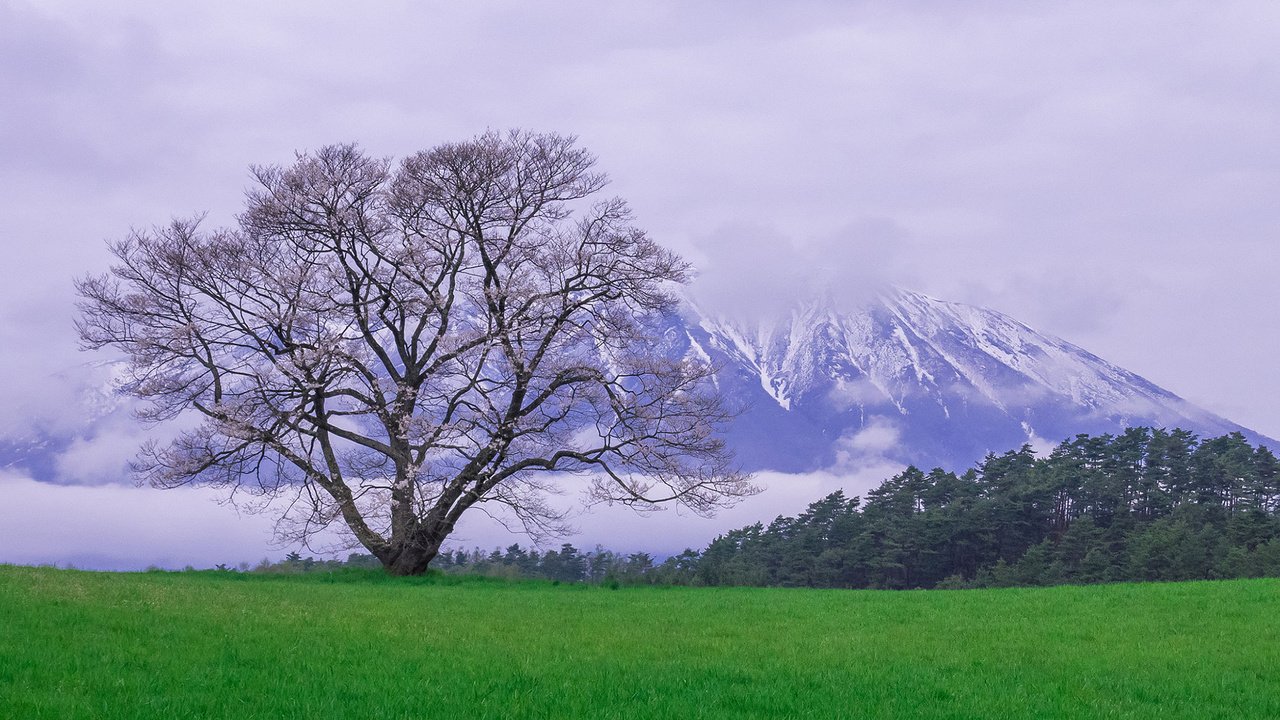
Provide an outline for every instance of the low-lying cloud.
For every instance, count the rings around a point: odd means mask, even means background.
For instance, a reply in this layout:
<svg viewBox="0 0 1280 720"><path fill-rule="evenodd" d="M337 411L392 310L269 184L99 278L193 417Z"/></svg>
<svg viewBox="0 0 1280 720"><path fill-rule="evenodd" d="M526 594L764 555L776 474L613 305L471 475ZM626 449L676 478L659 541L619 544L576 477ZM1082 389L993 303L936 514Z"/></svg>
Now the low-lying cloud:
<svg viewBox="0 0 1280 720"><path fill-rule="evenodd" d="M788 312L800 301L826 296L839 305L855 307L887 283L907 284L913 275L908 260L911 243L905 230L888 219L868 218L849 224L836 232L815 236L798 236L769 225L732 224L695 239L691 256L699 272L689 292L702 310L745 322Z"/></svg>
<svg viewBox="0 0 1280 720"><path fill-rule="evenodd" d="M42 483L7 471L0 474L0 526L6 529L0 541L0 563L72 565L83 569L138 570L151 566L170 568L252 564L264 558L278 559L296 546L275 543L273 511L249 513L227 503L225 490L191 487L166 490L121 485L65 486ZM677 509L641 514L622 506L594 506L572 518L578 533L544 543L549 548L568 541L584 551L599 546L622 552L647 552L660 555L675 554L687 548L701 549L722 533L758 522L767 524L779 515L796 515L811 503L837 490L860 497L902 468L892 464L800 474L765 472L756 477L764 491L708 519ZM450 547L491 549L517 543L527 547L534 545L529 537L478 511L467 514L448 543ZM343 535L330 531L302 553L345 557Z"/></svg>
<svg viewBox="0 0 1280 720"><path fill-rule="evenodd" d="M241 514L234 507L217 502L224 497L221 491L199 488L165 490L121 485L69 486L46 484L10 472L0 473L0 492L6 501L0 504L0 526L5 529L0 542L0 563L73 565L82 569L139 570L151 566L179 569L184 566L211 567L220 563L231 565L284 554L271 544L273 521L269 516Z"/></svg>

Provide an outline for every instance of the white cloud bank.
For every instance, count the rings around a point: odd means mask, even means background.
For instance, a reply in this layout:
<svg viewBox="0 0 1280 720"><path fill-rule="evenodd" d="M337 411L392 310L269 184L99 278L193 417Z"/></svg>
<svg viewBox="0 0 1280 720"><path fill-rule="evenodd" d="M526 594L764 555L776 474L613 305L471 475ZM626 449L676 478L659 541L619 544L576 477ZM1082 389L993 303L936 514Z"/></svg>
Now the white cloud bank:
<svg viewBox="0 0 1280 720"><path fill-rule="evenodd" d="M189 565L200 568L280 557L294 547L278 547L273 540L273 514L245 514L218 502L223 492L199 487L164 490L116 485L92 486L56 486L9 474L0 474L0 563L73 565L82 569L138 570L153 566L175 569ZM677 553L686 548L702 549L720 533L757 522L767 523L779 515L793 515L820 498L840 488L850 495L862 495L901 468L889 465L863 468L856 472L820 472L805 474L761 473L757 479L766 490L709 519L676 510L641 514L620 506L591 508L573 519L580 533L547 543L570 542L583 551L599 546L623 552L643 551L661 555ZM530 547L530 540L477 511L466 515L449 544L454 547L491 549L517 543ZM304 548L300 552L322 555Z"/></svg>
<svg viewBox="0 0 1280 720"><path fill-rule="evenodd" d="M188 565L208 568L220 563L256 562L269 555L278 557L283 551L271 546L272 520L267 516L241 514L229 506L216 503L221 493L206 489L182 489L166 491L122 485L80 486L55 486L10 474L0 474L0 562L31 565L43 564L70 565L85 569L138 570L151 566L178 568Z"/></svg>

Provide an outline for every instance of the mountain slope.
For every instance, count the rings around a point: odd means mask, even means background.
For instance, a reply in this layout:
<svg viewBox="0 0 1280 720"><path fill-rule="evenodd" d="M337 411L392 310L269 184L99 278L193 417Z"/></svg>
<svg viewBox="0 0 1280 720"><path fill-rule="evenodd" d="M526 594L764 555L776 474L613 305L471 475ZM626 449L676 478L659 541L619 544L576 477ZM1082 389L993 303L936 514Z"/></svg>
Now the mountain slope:
<svg viewBox="0 0 1280 720"><path fill-rule="evenodd" d="M668 331L674 348L709 358L720 366L720 386L743 412L729 434L742 459L749 467L799 471L872 457L927 466L964 467L991 453L1015 448L1025 442L1054 443L1080 433L1115 433L1132 426L1182 427L1210 437L1240 430L1253 442L1275 442L1197 407L1179 397L1066 341L1042 334L1000 313L893 288L852 309L826 301L802 302L785 316L746 323L705 315L689 304Z"/></svg>

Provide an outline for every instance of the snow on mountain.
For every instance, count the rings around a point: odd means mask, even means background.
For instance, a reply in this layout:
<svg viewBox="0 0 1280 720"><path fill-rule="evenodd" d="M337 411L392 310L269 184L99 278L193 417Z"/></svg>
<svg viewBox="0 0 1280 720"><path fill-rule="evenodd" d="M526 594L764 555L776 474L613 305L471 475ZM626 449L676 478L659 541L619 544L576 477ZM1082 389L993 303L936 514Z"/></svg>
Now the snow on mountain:
<svg viewBox="0 0 1280 720"><path fill-rule="evenodd" d="M1063 340L1039 333L1000 312L941 300L901 289L888 289L853 307L840 307L828 298L802 302L780 317L744 322L703 314L690 302L668 332L683 336L683 350L710 358L720 366L719 382L742 412L728 434L748 467L802 472L864 455L927 466L966 467L990 452L1002 452L1024 444L1051 445L1080 433L1117 433L1130 426L1182 427L1210 437L1240 430L1254 442L1276 443L1195 406L1144 379Z"/></svg>

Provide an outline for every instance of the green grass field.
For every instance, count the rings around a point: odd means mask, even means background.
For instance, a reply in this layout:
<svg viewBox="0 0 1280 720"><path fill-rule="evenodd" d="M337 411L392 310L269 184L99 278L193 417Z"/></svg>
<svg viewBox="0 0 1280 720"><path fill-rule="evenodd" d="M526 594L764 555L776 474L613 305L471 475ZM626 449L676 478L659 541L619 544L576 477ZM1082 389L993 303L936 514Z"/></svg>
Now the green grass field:
<svg viewBox="0 0 1280 720"><path fill-rule="evenodd" d="M0 718L766 718L1280 718L1280 581L1269 580L976 591L893 592L717 588L605 588L455 579L393 580L376 575L320 576L248 576L225 573L98 573L0 566Z"/></svg>

